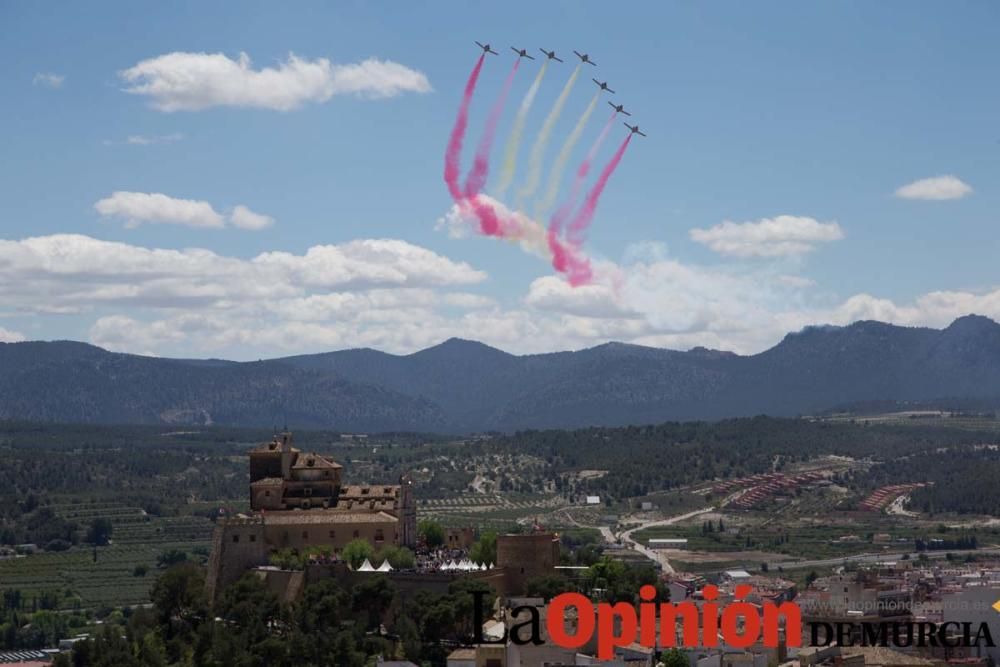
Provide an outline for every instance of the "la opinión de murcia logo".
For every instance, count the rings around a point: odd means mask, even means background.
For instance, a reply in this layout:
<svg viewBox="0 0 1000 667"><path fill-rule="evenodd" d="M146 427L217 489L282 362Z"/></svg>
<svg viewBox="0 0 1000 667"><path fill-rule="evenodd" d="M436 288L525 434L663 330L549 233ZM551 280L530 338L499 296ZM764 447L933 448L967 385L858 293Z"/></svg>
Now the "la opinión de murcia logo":
<svg viewBox="0 0 1000 667"><path fill-rule="evenodd" d="M706 585L702 590L704 602L656 603L656 588L646 584L640 588L638 610L633 603L594 602L580 593L565 593L555 596L548 605L545 622L547 634L551 641L562 648L579 649L596 637L597 657L603 660L613 659L615 648L637 643L649 648L704 647L728 646L746 648L757 644L776 649L783 634L786 647L802 646L802 614L798 604L788 601L777 604L766 602L760 606L745 601L753 588L747 584L734 586L734 601L721 606L716 603L720 592L715 585ZM995 646L987 623L942 623L860 622L842 623L810 622L811 646L828 646L834 641L840 645L899 646ZM511 609L510 617L517 620L498 638L482 637L486 592L474 592L474 621L480 644L544 644L538 607L525 605ZM567 630L567 619L576 617L573 630ZM678 624L681 628L680 642L677 636Z"/></svg>

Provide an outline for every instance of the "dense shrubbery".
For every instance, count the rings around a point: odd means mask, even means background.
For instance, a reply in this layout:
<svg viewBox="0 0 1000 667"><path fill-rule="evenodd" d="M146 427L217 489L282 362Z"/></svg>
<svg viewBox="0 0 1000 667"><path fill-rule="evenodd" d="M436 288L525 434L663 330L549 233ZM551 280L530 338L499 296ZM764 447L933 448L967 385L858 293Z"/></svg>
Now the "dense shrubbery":
<svg viewBox="0 0 1000 667"><path fill-rule="evenodd" d="M363 667L371 656L441 660L443 655L439 640L464 641L471 639L472 590L490 591L484 584L471 581L456 582L444 596L422 591L406 600L385 576L374 575L348 590L330 578L307 587L298 603L284 606L258 577L249 574L225 590L211 609L204 596L204 571L199 567L185 562L162 573L153 590L154 608L133 610L121 624L108 623L93 639L76 644L71 656L60 656L54 664L58 667L143 667L162 665L284 665L300 667L327 665ZM384 625L389 633L382 635L379 628Z"/></svg>

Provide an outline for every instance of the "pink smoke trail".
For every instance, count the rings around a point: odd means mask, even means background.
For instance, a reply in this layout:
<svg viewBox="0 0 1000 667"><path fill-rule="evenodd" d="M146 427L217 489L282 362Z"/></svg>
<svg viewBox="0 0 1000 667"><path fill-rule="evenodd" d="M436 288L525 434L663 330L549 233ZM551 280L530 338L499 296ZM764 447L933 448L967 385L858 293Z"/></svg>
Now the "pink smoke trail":
<svg viewBox="0 0 1000 667"><path fill-rule="evenodd" d="M580 209L568 227L567 236L571 244L578 247L582 244L585 232L592 221L600 198L608 181L620 162L632 138L631 132L621 144L613 156L605 166L598 179L592 187Z"/></svg>
<svg viewBox="0 0 1000 667"><path fill-rule="evenodd" d="M517 57L506 79L500 94L494 104L488 117L485 128L476 152L473 165L465 181L464 193L467 198L471 198L481 191L487 179L489 170L489 158L495 136L497 126L521 59Z"/></svg>
<svg viewBox="0 0 1000 667"><path fill-rule="evenodd" d="M608 134L617 115L617 111L614 111L607 121L601 132L577 170L571 188L570 193L566 200L555 212L550 220L549 228L555 230L557 234L561 232L563 224L576 205L585 180L588 174L594 159L600 147Z"/></svg>
<svg viewBox="0 0 1000 667"><path fill-rule="evenodd" d="M485 54L479 57L468 79L452 131L446 148L444 178L453 199L458 203L464 199L459 183L459 164L463 142L467 127L469 106L484 62Z"/></svg>
<svg viewBox="0 0 1000 667"><path fill-rule="evenodd" d="M556 229L549 227L547 234L548 245L552 256L552 263L554 270L567 275L568 281L573 288L590 283L593 277L592 270L588 258L581 253L578 246L564 243L559 237Z"/></svg>

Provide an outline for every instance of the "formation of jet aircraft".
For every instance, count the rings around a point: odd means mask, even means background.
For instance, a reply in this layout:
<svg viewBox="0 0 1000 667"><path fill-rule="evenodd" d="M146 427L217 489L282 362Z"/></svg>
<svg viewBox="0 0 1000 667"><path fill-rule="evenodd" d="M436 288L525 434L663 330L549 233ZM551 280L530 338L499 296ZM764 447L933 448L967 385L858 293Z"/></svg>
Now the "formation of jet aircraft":
<svg viewBox="0 0 1000 667"><path fill-rule="evenodd" d="M609 107L610 105L617 113L621 113L627 116L631 116L631 113L625 110L624 106L621 104L616 105L608 100Z"/></svg>
<svg viewBox="0 0 1000 667"><path fill-rule="evenodd" d="M555 50L549 51L543 48L539 48L540 52L544 54L548 60L553 60L561 63L565 62L557 56ZM574 50L573 52L580 60L581 64L596 65L587 53L581 53ZM529 54L526 49L510 46L511 50L520 58L536 59ZM615 95L615 91L610 88L607 81L603 81L593 78L594 83L602 90ZM483 44L476 40L475 44L486 54L500 55L492 49L490 43ZM626 111L623 104L615 104L610 101L607 103L618 113L628 116L633 115ZM624 123L631 133L646 137L645 133L641 131L638 124L634 126Z"/></svg>
<svg viewBox="0 0 1000 667"><path fill-rule="evenodd" d="M607 82L602 82L596 79L592 79L599 87L603 91L607 91L613 94L616 92L609 88Z"/></svg>

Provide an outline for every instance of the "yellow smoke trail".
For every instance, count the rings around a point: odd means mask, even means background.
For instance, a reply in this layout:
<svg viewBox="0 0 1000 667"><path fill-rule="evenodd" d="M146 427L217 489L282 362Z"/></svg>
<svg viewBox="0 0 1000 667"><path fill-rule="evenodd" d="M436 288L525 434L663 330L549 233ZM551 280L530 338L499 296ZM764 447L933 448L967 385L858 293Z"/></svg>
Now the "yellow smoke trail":
<svg viewBox="0 0 1000 667"><path fill-rule="evenodd" d="M540 181L544 154L551 132L568 98L570 92L578 76L582 64L578 64L574 70L545 120L530 153L528 174L525 184L518 192L518 210L523 210L523 202L535 192Z"/></svg>
<svg viewBox="0 0 1000 667"><path fill-rule="evenodd" d="M545 60L524 97L521 103L505 147L504 159L499 181L495 191L497 198L501 198L514 179L518 152L527 116L548 66L548 60Z"/></svg>
<svg viewBox="0 0 1000 667"><path fill-rule="evenodd" d="M572 153L573 148L580 138L586 125L598 102L602 91L597 91L589 104L577 122L557 156L549 175L548 186L544 197L535 207L535 219L542 219L555 202L561 182L563 173Z"/></svg>

